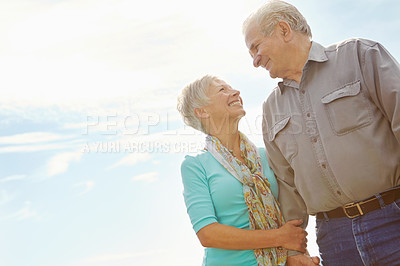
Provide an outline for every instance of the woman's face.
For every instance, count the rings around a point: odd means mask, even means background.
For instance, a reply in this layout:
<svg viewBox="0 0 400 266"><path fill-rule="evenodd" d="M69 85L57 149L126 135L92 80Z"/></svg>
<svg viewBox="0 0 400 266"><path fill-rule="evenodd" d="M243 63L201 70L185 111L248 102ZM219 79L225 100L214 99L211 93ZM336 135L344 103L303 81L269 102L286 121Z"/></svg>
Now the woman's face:
<svg viewBox="0 0 400 266"><path fill-rule="evenodd" d="M223 122L227 119L239 119L245 115L246 113L243 108L243 102L239 91L234 89L229 85L225 82L221 80L214 80L211 84L207 92L207 96L208 96L210 100L210 104L205 107L205 109L210 116L212 123L217 124Z"/></svg>

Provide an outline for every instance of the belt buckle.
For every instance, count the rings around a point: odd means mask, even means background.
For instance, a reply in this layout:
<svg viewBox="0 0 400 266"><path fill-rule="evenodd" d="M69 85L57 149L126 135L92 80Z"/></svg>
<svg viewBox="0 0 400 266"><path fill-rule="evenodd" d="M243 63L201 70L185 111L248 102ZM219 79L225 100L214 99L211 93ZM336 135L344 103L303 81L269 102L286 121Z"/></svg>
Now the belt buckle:
<svg viewBox="0 0 400 266"><path fill-rule="evenodd" d="M345 205L342 207L344 212L347 217L351 219L352 218L354 218L364 214L360 206L360 202L355 202L357 203L349 203ZM355 206L356 206L358 211L359 211L359 213L354 215L350 215L347 213L347 209L354 207Z"/></svg>

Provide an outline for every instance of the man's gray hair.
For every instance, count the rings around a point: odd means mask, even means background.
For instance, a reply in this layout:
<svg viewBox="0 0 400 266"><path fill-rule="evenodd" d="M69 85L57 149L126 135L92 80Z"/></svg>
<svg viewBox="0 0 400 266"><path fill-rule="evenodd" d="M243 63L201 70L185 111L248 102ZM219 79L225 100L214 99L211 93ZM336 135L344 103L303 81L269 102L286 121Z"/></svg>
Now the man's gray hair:
<svg viewBox="0 0 400 266"><path fill-rule="evenodd" d="M259 26L260 32L265 36L271 36L273 32L275 27L279 21L283 21L287 22L290 26L292 30L306 34L311 40L312 36L311 30L306 20L300 12L292 5L283 1L277 0L271 0L262 6L248 17L243 24L242 31L244 35L246 34L249 26L254 23Z"/></svg>
<svg viewBox="0 0 400 266"><path fill-rule="evenodd" d="M178 98L177 108L181 115L185 124L203 132L203 133L207 134L206 130L199 119L195 114L193 109L203 107L209 104L210 101L207 95L207 92L210 86L213 81L220 80L217 76L206 75L185 86L182 91Z"/></svg>

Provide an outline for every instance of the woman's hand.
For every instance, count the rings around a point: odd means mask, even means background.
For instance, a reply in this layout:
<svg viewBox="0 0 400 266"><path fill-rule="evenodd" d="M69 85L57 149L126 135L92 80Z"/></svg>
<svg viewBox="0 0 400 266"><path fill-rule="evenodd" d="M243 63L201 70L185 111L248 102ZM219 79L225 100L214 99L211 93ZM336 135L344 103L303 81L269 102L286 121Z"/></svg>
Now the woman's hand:
<svg viewBox="0 0 400 266"><path fill-rule="evenodd" d="M304 253L306 252L307 242L307 238L306 240L307 233L303 228L299 227L303 222L302 220L293 220L286 222L279 230L279 235L281 243L282 243L281 246L287 249L291 250L295 250Z"/></svg>

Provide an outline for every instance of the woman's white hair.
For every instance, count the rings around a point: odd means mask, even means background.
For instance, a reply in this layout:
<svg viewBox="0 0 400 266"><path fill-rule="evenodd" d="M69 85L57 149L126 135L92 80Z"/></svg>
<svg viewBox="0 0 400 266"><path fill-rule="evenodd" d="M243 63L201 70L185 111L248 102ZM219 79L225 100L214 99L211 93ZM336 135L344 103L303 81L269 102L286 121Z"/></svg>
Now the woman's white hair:
<svg viewBox="0 0 400 266"><path fill-rule="evenodd" d="M277 0L271 0L266 3L253 13L245 20L243 24L242 31L244 35L246 34L249 26L254 23L259 26L260 32L266 36L271 36L273 32L275 27L279 21L283 21L287 22L290 26L292 30L306 34L311 40L312 36L311 30L306 20L300 12L292 5L283 1Z"/></svg>
<svg viewBox="0 0 400 266"><path fill-rule="evenodd" d="M212 82L219 79L218 77L210 75L206 75L185 86L182 91L178 98L177 108L181 115L185 124L203 132L203 133L207 134L206 130L199 119L195 114L193 109L203 107L209 104L210 101L207 95L207 92Z"/></svg>

